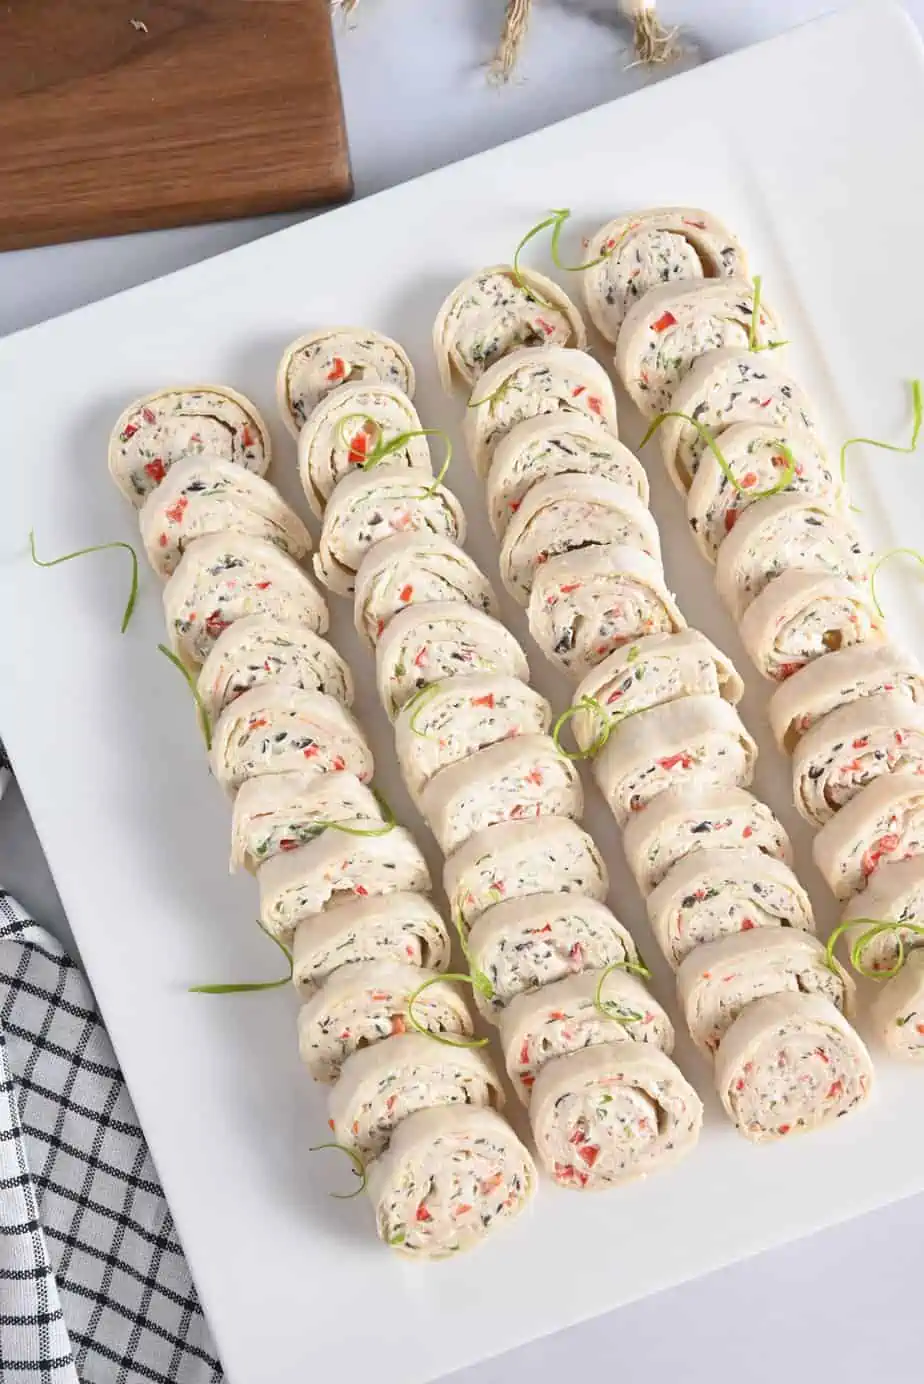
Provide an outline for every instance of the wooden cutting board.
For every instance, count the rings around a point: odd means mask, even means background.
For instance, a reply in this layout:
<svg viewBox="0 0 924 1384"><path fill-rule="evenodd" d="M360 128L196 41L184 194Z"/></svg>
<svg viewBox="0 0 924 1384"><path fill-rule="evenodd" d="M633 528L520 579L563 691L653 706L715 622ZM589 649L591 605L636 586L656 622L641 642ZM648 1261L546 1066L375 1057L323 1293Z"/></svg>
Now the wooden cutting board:
<svg viewBox="0 0 924 1384"><path fill-rule="evenodd" d="M327 0L13 0L0 4L0 249L298 208L348 198L352 185Z"/></svg>

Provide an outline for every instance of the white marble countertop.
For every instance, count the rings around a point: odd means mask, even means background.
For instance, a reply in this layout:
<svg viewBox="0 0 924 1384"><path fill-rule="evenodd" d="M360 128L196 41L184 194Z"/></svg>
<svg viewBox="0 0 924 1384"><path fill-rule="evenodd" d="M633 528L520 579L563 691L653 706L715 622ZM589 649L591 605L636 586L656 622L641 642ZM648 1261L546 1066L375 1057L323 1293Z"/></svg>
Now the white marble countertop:
<svg viewBox="0 0 924 1384"><path fill-rule="evenodd" d="M910 1329L920 1308L916 1249L924 1240L924 1197L918 1197L662 1294L452 1376L453 1384L497 1384L528 1379L534 1384L599 1376L609 1379L683 1380L683 1384L780 1384L802 1384L835 1377L841 1384L861 1384L876 1376L901 1384L921 1379L920 1355ZM338 26L338 48L357 196L363 196L623 94L653 79L638 69L626 72L624 39L612 26L617 0L536 0L533 27L516 81L502 89L488 87L481 67L499 32L504 0L361 0L355 29ZM0 335L16 330L291 224L296 216L280 216L0 255ZM662 19L686 26L699 51L687 61L705 60L755 42L838 6L811 0L774 0L773 5L729 0L661 0ZM69 929L22 800L14 787L0 803L0 882L72 946ZM905 1L924 28L924 0ZM757 99L785 99L785 93L764 93ZM556 1265L548 1291L567 1265Z"/></svg>

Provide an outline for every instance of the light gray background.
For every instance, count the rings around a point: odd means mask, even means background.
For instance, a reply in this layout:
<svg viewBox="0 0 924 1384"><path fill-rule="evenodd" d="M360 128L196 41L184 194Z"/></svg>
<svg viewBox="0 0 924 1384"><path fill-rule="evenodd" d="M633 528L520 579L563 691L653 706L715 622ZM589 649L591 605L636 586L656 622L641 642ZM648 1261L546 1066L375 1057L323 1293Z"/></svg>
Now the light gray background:
<svg viewBox="0 0 924 1384"><path fill-rule="evenodd" d="M454 1384L567 1381L676 1378L686 1384L806 1384L814 1380L859 1384L878 1377L900 1384L924 1379L915 1329L922 1302L918 1276L924 1255L924 1197L918 1197L621 1310L450 1377ZM360 197L633 90L656 78L638 69L628 71L624 35L614 23L617 0L535 0L534 22L517 80L503 89L488 87L481 66L500 28L504 0L361 0L354 29L338 24L338 47L356 189ZM0 255L0 334L6 334L280 228L298 217L277 217ZM800 0L661 0L664 21L683 24L696 48L685 61L706 61L838 7ZM0 882L72 946L69 929L22 799L13 787L0 804ZM549 1295L568 1264L550 1264L547 1278ZM905 0L920 26L924 24L924 0ZM614 187L614 206L618 206L618 167L600 172ZM755 93L755 101L786 100L782 91ZM920 1098L920 1086L909 1086L909 1098ZM459 1326L477 1334L477 1320Z"/></svg>

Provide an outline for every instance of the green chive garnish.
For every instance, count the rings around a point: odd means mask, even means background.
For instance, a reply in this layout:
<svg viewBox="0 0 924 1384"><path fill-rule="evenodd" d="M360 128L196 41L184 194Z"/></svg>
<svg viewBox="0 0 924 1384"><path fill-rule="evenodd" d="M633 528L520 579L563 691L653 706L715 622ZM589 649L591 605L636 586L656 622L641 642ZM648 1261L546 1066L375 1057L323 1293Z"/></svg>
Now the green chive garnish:
<svg viewBox="0 0 924 1384"><path fill-rule="evenodd" d="M757 336L760 314L762 283L761 275L755 275L753 279L753 301L751 319L749 328L748 347L751 352L758 352L778 349L788 344L788 341L771 341L765 344L759 344Z"/></svg>
<svg viewBox="0 0 924 1384"><path fill-rule="evenodd" d="M906 959L906 947L902 931L924 936L924 926L898 920L885 921L868 918L857 918L843 921L831 932L826 947L826 960L831 970L835 970L834 950L839 937L848 929L868 925L865 930L851 946L849 957L852 967L864 978L880 981L892 979L901 971ZM890 968L874 969L865 966L863 955L869 945L879 937L893 932L897 953L896 960Z"/></svg>
<svg viewBox="0 0 924 1384"><path fill-rule="evenodd" d="M650 980L651 974L649 969L641 959L637 963L627 959L612 963L601 972L594 992L594 1008L604 1016L625 1024L644 1020L644 1014L631 1010L619 1010L613 1007L615 1002L604 1000L602 996L603 987L608 976L616 970L624 970Z"/></svg>
<svg viewBox="0 0 924 1384"><path fill-rule="evenodd" d="M665 420L669 418L679 418L691 425L697 432L701 440L709 447L725 477L734 490L755 500L772 497L787 488L795 475L796 461L789 447L780 440L776 444L786 463L775 486L756 491L743 486L737 479L722 452L715 437L709 428L688 414L678 411L666 411L654 418L641 441L640 448L644 447Z"/></svg>
<svg viewBox="0 0 924 1384"><path fill-rule="evenodd" d="M88 547L48 560L42 560L37 557L34 530L30 530L29 535L30 550L32 562L39 567L49 568L82 556L113 549L124 549L130 554L132 566L131 585L121 624L121 632L125 634L136 604L139 587L139 567L137 554L132 545L124 541L114 541Z"/></svg>
<svg viewBox="0 0 924 1384"><path fill-rule="evenodd" d="M917 550L905 547L898 547L890 550L880 556L873 564L870 575L870 591L875 608L880 618L885 618L884 612L876 592L876 578L882 565L893 557L900 556L914 557L924 567L924 555Z"/></svg>
<svg viewBox="0 0 924 1384"><path fill-rule="evenodd" d="M197 717L206 748L209 752L212 747L212 733L210 721L207 710L198 691L197 680L194 674L187 668L176 654L163 644L158 644L157 649L182 675L193 698L197 711Z"/></svg>
<svg viewBox="0 0 924 1384"><path fill-rule="evenodd" d="M336 1199L350 1199L362 1193L366 1186L367 1178L365 1165L357 1152L348 1146L332 1141L309 1147L308 1151L313 1152L328 1149L335 1149L341 1151L349 1157L353 1165L353 1172L360 1180L359 1186L349 1193L340 1193L332 1192L328 1194Z"/></svg>
<svg viewBox="0 0 924 1384"><path fill-rule="evenodd" d="M467 974L447 972L428 979L409 996L407 1010L408 1018L413 1028L424 1036L449 1046L466 1047L482 1047L488 1044L488 1038L478 1038L440 1033L435 1033L429 1030L419 1021L414 1013L414 1006L425 990L442 981L457 981L471 985L476 988L474 979Z"/></svg>
<svg viewBox="0 0 924 1384"><path fill-rule="evenodd" d="M286 958L289 969L285 976L275 981L226 984L212 984L189 987L188 993L203 994L223 994L257 992L279 988L292 982L294 965L292 953L281 941L270 933L259 923L260 927Z"/></svg>
<svg viewBox="0 0 924 1384"><path fill-rule="evenodd" d="M842 483L846 486L846 455L848 448L857 444L861 444L900 454L911 454L916 451L924 415L920 380L914 379L911 383L913 419L913 426L911 440L908 446L892 444L880 440L863 437L853 437L844 442L840 454L840 471Z"/></svg>

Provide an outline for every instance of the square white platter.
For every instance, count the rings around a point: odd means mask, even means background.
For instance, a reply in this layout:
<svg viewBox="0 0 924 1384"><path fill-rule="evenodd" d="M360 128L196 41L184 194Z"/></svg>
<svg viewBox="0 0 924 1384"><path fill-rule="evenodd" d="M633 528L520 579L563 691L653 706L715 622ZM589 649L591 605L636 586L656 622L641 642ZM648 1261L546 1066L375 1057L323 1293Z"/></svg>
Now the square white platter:
<svg viewBox="0 0 924 1384"><path fill-rule="evenodd" d="M681 1042L678 1059L708 1101L702 1144L680 1169L601 1198L582 1197L544 1184L531 1214L475 1254L427 1270L395 1259L375 1242L367 1203L329 1200L342 1168L306 1150L325 1135L325 1099L298 1066L291 993L221 998L189 996L189 983L270 976L277 955L254 926L255 885L227 875L229 808L208 775L184 686L154 649L163 632L158 583L146 572L138 612L126 637L117 632L128 572L115 552L45 572L30 567L25 536L34 526L41 555L135 535L134 520L106 477L106 440L114 418L129 399L166 383L224 381L251 395L272 423L276 452L272 477L295 498L294 450L274 411L273 378L280 350L297 333L338 321L367 324L401 339L419 370L418 406L425 424L458 430L464 401L440 395L428 339L444 293L474 267L508 258L523 232L552 206L573 207L572 240L622 209L681 202L710 208L739 232L792 341L789 364L815 396L832 445L857 432L905 440L908 379L919 371L924 282L912 248L924 219L924 63L916 30L895 5L866 4L483 155L0 342L0 410L4 423L0 549L0 723L148 1137L232 1384L289 1384L326 1373L344 1383L413 1384L924 1187L922 1076L882 1064L872 1107L826 1133L771 1150L752 1149L721 1119L705 1069ZM921 460L876 453L851 462L862 522L875 548L914 545L924 503ZM746 664L682 524L679 504L651 456L653 510L662 527L669 576L688 617ZM757 787L791 827L825 932L833 915L810 865L808 834L791 812L786 770L764 731L766 690L752 674L743 712L763 747ZM395 772L391 734L371 692L371 662L354 641L347 607L335 604L334 639L352 660L383 790L424 840ZM642 907L623 865L616 828L593 795L586 820L611 861L614 906L647 945ZM461 446L449 477L470 516L470 549L493 574L497 555ZM900 634L924 649L914 571L882 582ZM561 708L567 689L532 650L535 683ZM663 970L654 986L678 1017ZM513 627L526 638L520 613L506 607ZM638 438L626 404L624 435Z"/></svg>

